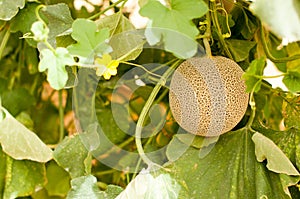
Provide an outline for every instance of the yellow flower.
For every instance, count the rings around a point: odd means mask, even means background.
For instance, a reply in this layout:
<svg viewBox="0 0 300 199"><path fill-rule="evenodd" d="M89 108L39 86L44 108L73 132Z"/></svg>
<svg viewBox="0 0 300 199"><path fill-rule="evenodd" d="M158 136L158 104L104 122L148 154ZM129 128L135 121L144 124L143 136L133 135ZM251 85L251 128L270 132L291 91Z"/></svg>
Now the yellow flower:
<svg viewBox="0 0 300 199"><path fill-rule="evenodd" d="M119 64L119 61L117 60L112 60L110 55L109 54L105 54L101 57L103 58L96 58L95 61L95 65L97 66L96 71L96 75L99 76L103 76L106 80L110 79L112 75L114 75L113 76L117 74L117 68Z"/></svg>

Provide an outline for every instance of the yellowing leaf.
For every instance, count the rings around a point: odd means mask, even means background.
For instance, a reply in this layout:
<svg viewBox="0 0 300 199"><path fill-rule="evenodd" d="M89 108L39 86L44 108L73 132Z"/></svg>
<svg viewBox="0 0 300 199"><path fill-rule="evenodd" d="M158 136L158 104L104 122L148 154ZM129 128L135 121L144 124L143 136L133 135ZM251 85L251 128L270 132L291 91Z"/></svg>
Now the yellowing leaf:
<svg viewBox="0 0 300 199"><path fill-rule="evenodd" d="M28 129L14 118L4 109L6 116L0 124L0 142L2 146L3 151L13 158L17 160L21 160L25 159L40 162L46 162L52 159L52 150L45 145L39 138L37 135Z"/></svg>
<svg viewBox="0 0 300 199"><path fill-rule="evenodd" d="M300 176L300 174L293 165L288 158L273 141L261 134L257 132L252 137L252 139L255 144L255 153L258 161L261 162L267 159L267 167L268 169L277 173L280 173L288 175Z"/></svg>

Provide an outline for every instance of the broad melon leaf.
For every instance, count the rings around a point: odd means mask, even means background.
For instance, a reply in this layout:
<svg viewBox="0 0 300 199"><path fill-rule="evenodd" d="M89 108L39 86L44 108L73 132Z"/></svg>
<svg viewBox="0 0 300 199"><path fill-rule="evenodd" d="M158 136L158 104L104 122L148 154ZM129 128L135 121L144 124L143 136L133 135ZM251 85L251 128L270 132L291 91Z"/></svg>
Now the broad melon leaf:
<svg viewBox="0 0 300 199"><path fill-rule="evenodd" d="M6 115L5 119L0 122L0 142L2 146L3 151L13 158L17 160L31 160L39 162L46 162L52 159L52 150L43 143L36 134L29 130L24 125L19 122L12 116L3 108Z"/></svg>
<svg viewBox="0 0 300 199"><path fill-rule="evenodd" d="M273 1L265 0L255 0L250 6L250 10L262 20L274 33L282 38L288 42L292 42L300 40L300 2L296 0L271 0Z"/></svg>
<svg viewBox="0 0 300 199"><path fill-rule="evenodd" d="M91 161L91 157L88 152L84 145L83 145L79 136L80 135L77 135L73 137L66 137L57 147L54 151L53 155L56 162L63 168L70 173L71 178L74 178L85 175L90 174L91 170L90 171Z"/></svg>
<svg viewBox="0 0 300 199"><path fill-rule="evenodd" d="M7 0L0 0L0 20L3 20L8 21L14 17L19 12L19 8L22 9L25 5L25 0L13 0L15 1Z"/></svg>
<svg viewBox="0 0 300 199"><path fill-rule="evenodd" d="M252 136L252 139L255 144L255 152L258 162L263 162L266 158L267 160L267 168L272 171L278 173L286 174L287 175L300 176L299 172L296 169L285 154L278 147L273 141L261 134L257 132Z"/></svg>
<svg viewBox="0 0 300 199"><path fill-rule="evenodd" d="M256 42L244 40L232 39L227 39L226 42L228 46L231 53L232 53L233 57L236 62L240 62L243 61L248 58L250 50L256 45Z"/></svg>
<svg viewBox="0 0 300 199"><path fill-rule="evenodd" d="M44 186L46 182L45 169L45 165L41 163L29 161L30 160L15 160L6 156L6 161L5 180L5 186L4 191L2 196L4 199L21 197L28 196L35 192L38 188L39 189ZM4 160L0 159L2 163L2 161Z"/></svg>
<svg viewBox="0 0 300 199"><path fill-rule="evenodd" d="M181 187L169 174L161 174L157 176L156 177L149 173L145 173L144 169L139 175L137 175L135 179L129 183L124 191L119 195L118 195L116 199L127 199L138 198L151 199L155 198L158 199L166 199L164 198L173 199L177 199L180 191Z"/></svg>
<svg viewBox="0 0 300 199"><path fill-rule="evenodd" d="M74 21L71 15L70 10L67 4L61 3L60 3L52 5L48 5L41 10L48 20L48 28L50 29L48 41L53 47L57 47L56 42L56 37L61 34L70 29L71 29L73 21Z"/></svg>
<svg viewBox="0 0 300 199"><path fill-rule="evenodd" d="M65 197L70 189L71 188L70 183L70 177L69 173L65 171L62 167L58 166L56 162L54 161L50 161L47 165L46 169L47 183L45 186L45 190L46 189L49 196L58 196Z"/></svg>
<svg viewBox="0 0 300 199"><path fill-rule="evenodd" d="M108 44L112 47L113 51L111 54L112 58L124 61L136 59L142 51L145 40L142 38L144 37L141 33L141 31L137 31L127 18L121 13L123 12L119 12L115 14L96 21L99 30L100 29L105 28L109 28L111 38Z"/></svg>
<svg viewBox="0 0 300 199"><path fill-rule="evenodd" d="M25 9L20 10L20 11L17 16L14 17L11 21L11 32L15 32L20 31L24 34L29 33L32 25L34 22L38 20L35 14L35 11L36 7L40 4L34 3L29 3L23 8ZM30 38L26 38L26 40L30 46L36 47L37 43L37 42Z"/></svg>
<svg viewBox="0 0 300 199"><path fill-rule="evenodd" d="M73 39L78 42L69 46L68 45L68 49L71 54L79 57L79 62L86 64L92 64L96 55L100 57L104 54L109 53L113 50L107 43L109 38L109 28L103 28L98 30L96 23L93 21L85 19L77 19L73 22L72 27L73 31L71 35Z"/></svg>
<svg viewBox="0 0 300 199"><path fill-rule="evenodd" d="M149 22L146 29L145 35L150 45L154 45L162 40L165 46L165 50L173 53L177 57L186 59L192 57L197 51L198 46L195 38L199 32L196 26L192 23L192 19L202 17L208 10L207 5L201 0L191 0L187 1L177 0L171 0L169 7L165 6L158 1L154 0L150 0L142 6L139 13L143 16L150 18Z"/></svg>
<svg viewBox="0 0 300 199"><path fill-rule="evenodd" d="M71 181L71 187L72 187L67 196L67 199L81 199L85 198L92 199L115 199L115 198L122 190L122 188L117 186L112 185L108 185L107 190L105 191L100 191L97 185L97 178L91 175L87 175L89 176L83 176L76 178Z"/></svg>
<svg viewBox="0 0 300 199"><path fill-rule="evenodd" d="M180 198L237 198L235 199L244 198L254 199L259 198L268 198L277 199L290 198L287 188L300 180L294 177L286 176L285 181L281 181L280 175L268 170L263 163L259 163L256 159L255 152L255 145L251 139L253 134L249 129L244 128L237 131L227 133L221 136L208 155L199 159L199 150L191 147L175 162L168 166L172 171L171 175L185 188L180 193Z"/></svg>

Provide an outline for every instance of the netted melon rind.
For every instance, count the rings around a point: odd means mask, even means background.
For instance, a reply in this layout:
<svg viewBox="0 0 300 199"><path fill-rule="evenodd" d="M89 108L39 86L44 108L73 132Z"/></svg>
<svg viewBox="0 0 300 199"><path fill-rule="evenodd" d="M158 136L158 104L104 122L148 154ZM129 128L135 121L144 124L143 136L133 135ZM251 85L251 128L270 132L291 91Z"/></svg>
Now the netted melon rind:
<svg viewBox="0 0 300 199"><path fill-rule="evenodd" d="M236 126L246 112L249 95L245 92L246 88L244 82L241 78L243 71L237 63L227 58L218 56L212 58L204 57L191 58L182 63L176 70L172 78L170 88L169 101L171 110L174 117L181 127L191 133L204 136L217 136L229 131Z"/></svg>

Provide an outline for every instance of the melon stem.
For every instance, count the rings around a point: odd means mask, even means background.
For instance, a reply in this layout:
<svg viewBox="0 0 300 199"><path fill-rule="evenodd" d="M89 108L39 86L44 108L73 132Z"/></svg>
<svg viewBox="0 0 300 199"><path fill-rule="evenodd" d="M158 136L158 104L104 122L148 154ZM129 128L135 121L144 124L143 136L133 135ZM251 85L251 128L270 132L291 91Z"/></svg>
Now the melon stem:
<svg viewBox="0 0 300 199"><path fill-rule="evenodd" d="M142 131L144 122L147 115L156 97L162 86L164 86L166 82L166 79L173 73L175 69L181 62L181 60L179 60L172 64L171 66L162 76L159 81L155 86L150 95L143 108L139 118L137 122L135 133L135 140L137 148L137 150L141 158L150 168L154 166L161 168L161 166L151 161L147 156L144 151L141 139L142 139Z"/></svg>

